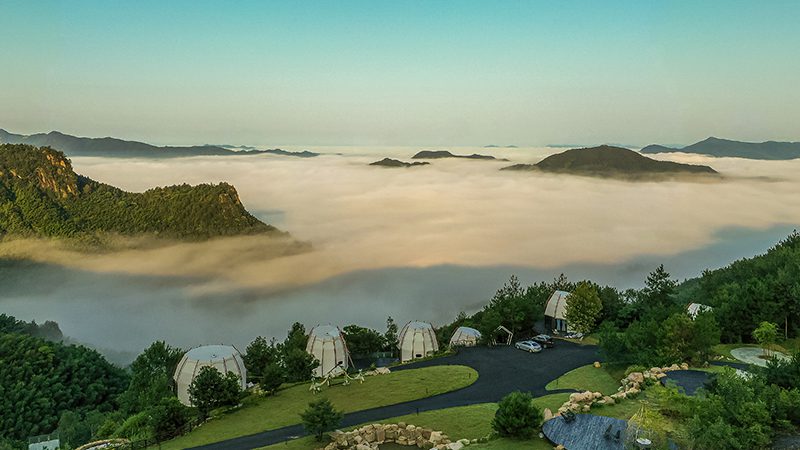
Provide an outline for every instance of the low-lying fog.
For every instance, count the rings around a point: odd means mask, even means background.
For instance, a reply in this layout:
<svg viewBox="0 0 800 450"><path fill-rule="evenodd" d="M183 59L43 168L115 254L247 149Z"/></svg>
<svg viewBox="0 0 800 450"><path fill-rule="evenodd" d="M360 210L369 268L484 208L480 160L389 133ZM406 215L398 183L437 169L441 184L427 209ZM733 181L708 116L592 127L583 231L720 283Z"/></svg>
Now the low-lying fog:
<svg viewBox="0 0 800 450"><path fill-rule="evenodd" d="M313 245L311 253L274 258L276 243L250 237L100 255L76 255L36 243L2 247L0 253L28 256L42 263L2 267L0 310L27 320L57 319L66 335L98 346L137 351L157 338L187 347L207 342L230 342L242 347L257 334L282 337L291 322L348 324L354 322L381 328L388 313L401 322L414 318L443 323L462 310L473 312L514 272L527 282L549 279L563 271L575 279L590 278L623 288L639 286L646 273L662 261L676 277L696 276L702 270L763 251L790 232L800 220L800 161L759 161L679 155L662 156L677 161L711 165L727 177L718 182L630 182L570 176L498 171L510 162L465 160L433 160L430 166L395 170L367 165L388 156L408 161L420 148L309 148L325 155L307 159L269 155L151 160L73 158L75 171L134 192L166 184L226 181L236 186L245 206L256 216ZM482 153L510 159L512 163L537 161L557 149L449 148L456 154Z"/></svg>

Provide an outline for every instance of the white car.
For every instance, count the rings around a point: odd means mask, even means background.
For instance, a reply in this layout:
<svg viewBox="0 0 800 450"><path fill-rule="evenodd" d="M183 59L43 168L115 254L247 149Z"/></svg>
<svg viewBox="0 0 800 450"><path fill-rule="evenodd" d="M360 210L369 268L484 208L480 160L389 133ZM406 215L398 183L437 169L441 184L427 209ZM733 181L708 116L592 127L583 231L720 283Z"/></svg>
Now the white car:
<svg viewBox="0 0 800 450"><path fill-rule="evenodd" d="M541 345L536 342L531 340L525 341L520 341L514 344L517 349L518 349L534 353L543 351Z"/></svg>

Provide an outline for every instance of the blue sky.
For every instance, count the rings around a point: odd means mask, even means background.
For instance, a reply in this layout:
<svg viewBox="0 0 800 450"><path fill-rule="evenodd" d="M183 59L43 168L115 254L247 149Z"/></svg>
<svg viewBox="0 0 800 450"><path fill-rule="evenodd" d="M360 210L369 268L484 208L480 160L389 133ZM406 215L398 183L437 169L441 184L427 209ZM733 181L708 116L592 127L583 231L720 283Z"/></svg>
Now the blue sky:
<svg viewBox="0 0 800 450"><path fill-rule="evenodd" d="M251 143L277 145L454 145L580 143L689 143L711 135L747 140L800 140L800 26L800 1L706 1L702 2L614 1L505 1L219 2L4 1L0 7L0 128L27 133L54 129L86 136L110 135L161 143Z"/></svg>

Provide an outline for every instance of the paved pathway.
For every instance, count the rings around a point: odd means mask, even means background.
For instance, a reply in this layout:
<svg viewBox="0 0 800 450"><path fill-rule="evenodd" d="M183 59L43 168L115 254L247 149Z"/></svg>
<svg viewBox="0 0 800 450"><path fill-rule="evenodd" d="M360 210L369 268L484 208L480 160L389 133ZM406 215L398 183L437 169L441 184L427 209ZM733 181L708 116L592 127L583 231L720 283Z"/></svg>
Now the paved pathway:
<svg viewBox="0 0 800 450"><path fill-rule="evenodd" d="M596 346L583 346L559 340L555 348L532 354L504 346L491 348L480 347L463 349L456 355L392 368L396 371L439 365L464 365L474 368L479 374L478 381L462 389L418 400L345 414L341 424L342 428L365 423L376 422L389 418L419 412L498 401L507 394L516 390L531 392L535 397L560 392L570 392L572 390L548 391L544 388L548 382L571 370L598 360ZM211 450L228 450L251 449L282 442L305 434L301 425L295 425L206 445L195 448Z"/></svg>
<svg viewBox="0 0 800 450"><path fill-rule="evenodd" d="M756 347L742 347L731 350L731 355L738 360L750 364L756 365L762 367L766 367L768 361L760 357L763 355L763 349ZM771 353L776 358L789 360L789 356L780 352L775 351Z"/></svg>

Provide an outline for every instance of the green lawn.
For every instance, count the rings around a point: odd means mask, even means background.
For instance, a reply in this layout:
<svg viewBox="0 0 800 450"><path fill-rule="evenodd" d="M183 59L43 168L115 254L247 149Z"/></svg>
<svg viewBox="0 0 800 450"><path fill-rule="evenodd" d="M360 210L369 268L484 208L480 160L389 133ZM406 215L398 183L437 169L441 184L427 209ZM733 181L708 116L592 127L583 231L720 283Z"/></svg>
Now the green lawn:
<svg viewBox="0 0 800 450"><path fill-rule="evenodd" d="M600 392L605 395L610 395L616 393L620 385L619 381L614 378L603 368L596 368L592 365L586 365L573 370L552 381L546 385L546 390L567 389L572 389L584 391Z"/></svg>
<svg viewBox="0 0 800 450"><path fill-rule="evenodd" d="M450 408L397 417L380 421L384 423L394 423L403 422L419 426L428 427L445 433L452 439L477 439L488 435L491 431L491 422L497 408L496 402L475 405ZM536 450L553 449L546 440L537 438L531 440L519 441L504 439L498 439L468 447L487 450L494 449L532 449ZM321 446L311 437L306 437L293 441L263 447L262 450L312 450ZM541 408L558 408L568 397L567 393L548 395L534 399L534 403Z"/></svg>
<svg viewBox="0 0 800 450"><path fill-rule="evenodd" d="M163 444L163 449L179 449L206 444L299 423L299 415L307 406L309 402L317 398L326 397L339 409L346 413L418 399L459 389L474 383L478 376L476 370L463 366L435 366L425 368L394 372L390 374L368 377L363 384L354 383L349 386L335 386L323 389L322 393L315 395L308 390L308 384L297 385L280 391L275 396L257 399L248 402L240 409L208 422L190 433Z"/></svg>

